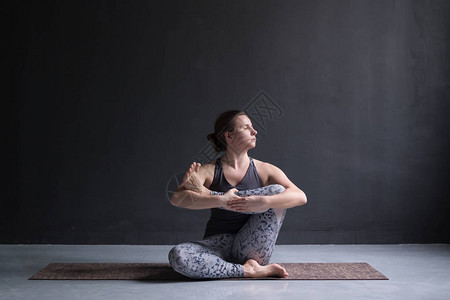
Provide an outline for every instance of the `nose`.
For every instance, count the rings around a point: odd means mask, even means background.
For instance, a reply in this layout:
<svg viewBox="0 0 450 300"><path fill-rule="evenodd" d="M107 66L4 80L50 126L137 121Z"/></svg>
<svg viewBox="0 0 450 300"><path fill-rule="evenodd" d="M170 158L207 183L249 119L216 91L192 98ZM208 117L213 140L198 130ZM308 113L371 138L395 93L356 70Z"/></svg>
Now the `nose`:
<svg viewBox="0 0 450 300"><path fill-rule="evenodd" d="M251 134L254 136L258 133L257 132L253 127L252 130Z"/></svg>

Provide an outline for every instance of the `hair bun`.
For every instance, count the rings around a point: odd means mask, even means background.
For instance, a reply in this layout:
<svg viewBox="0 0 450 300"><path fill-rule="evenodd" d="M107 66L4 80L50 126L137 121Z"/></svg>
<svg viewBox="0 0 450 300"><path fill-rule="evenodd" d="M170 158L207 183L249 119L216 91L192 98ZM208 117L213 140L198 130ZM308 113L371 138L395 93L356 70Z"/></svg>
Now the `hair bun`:
<svg viewBox="0 0 450 300"><path fill-rule="evenodd" d="M216 152L221 152L222 150L219 145L217 137L215 133L210 133L212 134L208 134L207 137L208 141L212 144Z"/></svg>
<svg viewBox="0 0 450 300"><path fill-rule="evenodd" d="M217 140L216 135L213 133L207 135L207 139L211 142L215 143Z"/></svg>

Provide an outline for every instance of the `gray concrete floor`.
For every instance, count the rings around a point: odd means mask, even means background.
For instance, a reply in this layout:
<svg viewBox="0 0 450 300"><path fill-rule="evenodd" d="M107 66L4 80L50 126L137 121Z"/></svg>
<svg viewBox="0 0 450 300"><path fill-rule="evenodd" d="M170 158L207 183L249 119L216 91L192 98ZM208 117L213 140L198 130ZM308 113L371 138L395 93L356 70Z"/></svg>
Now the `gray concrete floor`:
<svg viewBox="0 0 450 300"><path fill-rule="evenodd" d="M183 299L359 299L450 299L450 245L277 245L272 258L272 262L367 262L388 277L389 281L227 281L171 282L109 281L34 281L27 279L50 262L167 262L167 254L171 246L79 246L53 245L0 245L0 299Z"/></svg>

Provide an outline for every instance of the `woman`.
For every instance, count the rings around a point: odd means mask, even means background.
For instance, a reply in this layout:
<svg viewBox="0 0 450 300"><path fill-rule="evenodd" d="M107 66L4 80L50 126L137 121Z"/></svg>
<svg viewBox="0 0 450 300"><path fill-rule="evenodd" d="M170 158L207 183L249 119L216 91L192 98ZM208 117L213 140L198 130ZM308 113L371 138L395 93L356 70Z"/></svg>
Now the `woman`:
<svg viewBox="0 0 450 300"><path fill-rule="evenodd" d="M251 121L242 111L233 110L222 113L215 122L215 132L208 135L208 139L212 142L217 152L224 152L223 156L216 161L204 165L194 162L187 171L181 184L171 198L171 203L176 206L195 210L200 209L211 209L211 216L207 224L204 240L177 245L169 252L169 262L175 271L192 278L271 277L288 277L286 270L278 264L268 264L287 208L303 205L307 202L306 194L292 183L280 169L273 165L249 157L247 152L256 146L256 131L253 127Z"/></svg>

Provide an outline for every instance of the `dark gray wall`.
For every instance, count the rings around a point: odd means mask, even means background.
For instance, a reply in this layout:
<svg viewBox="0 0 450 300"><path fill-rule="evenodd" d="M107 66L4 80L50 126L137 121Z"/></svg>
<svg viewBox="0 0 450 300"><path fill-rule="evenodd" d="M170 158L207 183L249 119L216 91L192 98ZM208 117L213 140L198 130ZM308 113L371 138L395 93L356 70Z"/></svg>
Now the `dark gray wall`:
<svg viewBox="0 0 450 300"><path fill-rule="evenodd" d="M209 212L184 210L170 206L166 196L168 181L200 156L216 116L226 109L253 109L262 136L251 156L278 165L308 196L309 204L289 210L278 243L412 243L449 242L449 161L446 153L450 150L448 134L450 105L449 38L450 1L312 1L49 1L41 3L16 4L11 10L12 38L7 57L12 64L10 113L3 113L8 129L6 134L7 166L10 170L2 198L0 243L171 244L201 237ZM276 111L264 110L261 100Z"/></svg>

